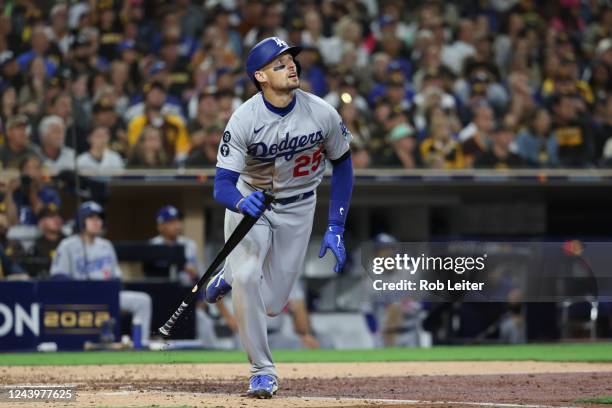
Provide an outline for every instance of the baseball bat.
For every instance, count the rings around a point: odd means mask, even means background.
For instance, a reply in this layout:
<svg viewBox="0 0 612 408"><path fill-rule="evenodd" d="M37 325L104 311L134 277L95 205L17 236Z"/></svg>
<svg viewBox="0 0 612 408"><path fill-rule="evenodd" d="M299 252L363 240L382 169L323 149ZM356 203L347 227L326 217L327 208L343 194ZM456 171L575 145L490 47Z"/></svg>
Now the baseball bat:
<svg viewBox="0 0 612 408"><path fill-rule="evenodd" d="M226 258L236 246L246 235L254 225L258 219L245 214L243 218L238 225L206 271L191 290L186 296L174 313L158 331L163 337L168 337L176 322L182 314L193 301L196 297L197 293L206 283L219 266ZM274 198L270 191L264 191L264 208L266 208L273 202Z"/></svg>

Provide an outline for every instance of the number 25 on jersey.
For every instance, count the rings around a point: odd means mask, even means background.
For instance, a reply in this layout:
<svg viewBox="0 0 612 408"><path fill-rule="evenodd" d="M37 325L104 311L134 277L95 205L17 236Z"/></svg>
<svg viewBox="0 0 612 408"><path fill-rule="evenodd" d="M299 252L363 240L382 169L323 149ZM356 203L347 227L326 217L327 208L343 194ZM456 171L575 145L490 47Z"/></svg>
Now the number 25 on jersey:
<svg viewBox="0 0 612 408"><path fill-rule="evenodd" d="M323 153L324 145L320 144L318 148L311 154L302 155L296 158L295 162L295 166L293 172L293 177L300 177L305 176L317 170L321 163L323 159Z"/></svg>

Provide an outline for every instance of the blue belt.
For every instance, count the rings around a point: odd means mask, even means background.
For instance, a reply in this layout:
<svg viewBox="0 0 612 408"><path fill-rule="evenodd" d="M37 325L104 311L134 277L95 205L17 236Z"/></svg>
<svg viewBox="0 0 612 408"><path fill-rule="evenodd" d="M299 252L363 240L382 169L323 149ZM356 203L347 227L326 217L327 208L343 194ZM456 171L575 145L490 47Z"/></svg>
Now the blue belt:
<svg viewBox="0 0 612 408"><path fill-rule="evenodd" d="M285 198L275 200L275 203L279 204L284 205L290 204L295 202L309 197L314 195L314 190L312 191Z"/></svg>

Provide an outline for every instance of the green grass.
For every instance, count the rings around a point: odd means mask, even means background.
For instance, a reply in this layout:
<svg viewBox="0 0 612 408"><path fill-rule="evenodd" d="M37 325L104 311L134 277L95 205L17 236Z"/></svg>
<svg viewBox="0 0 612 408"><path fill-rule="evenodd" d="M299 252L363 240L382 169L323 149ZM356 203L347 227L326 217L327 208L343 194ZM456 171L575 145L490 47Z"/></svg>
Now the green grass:
<svg viewBox="0 0 612 408"><path fill-rule="evenodd" d="M602 397L590 398L578 400L577 402L584 403L605 404L612 404L612 396L604 396Z"/></svg>
<svg viewBox="0 0 612 408"><path fill-rule="evenodd" d="M363 350L279 350L273 352L276 362L358 362L411 361L522 361L529 360L540 361L581 362L612 362L612 343L595 343L593 344L542 344L507 346L441 346L428 349L406 348L394 348ZM22 353L0 354L0 366L23 365L63 365L181 363L243 363L247 361L245 353L232 351L173 351L169 352L135 351L109 352L93 352Z"/></svg>

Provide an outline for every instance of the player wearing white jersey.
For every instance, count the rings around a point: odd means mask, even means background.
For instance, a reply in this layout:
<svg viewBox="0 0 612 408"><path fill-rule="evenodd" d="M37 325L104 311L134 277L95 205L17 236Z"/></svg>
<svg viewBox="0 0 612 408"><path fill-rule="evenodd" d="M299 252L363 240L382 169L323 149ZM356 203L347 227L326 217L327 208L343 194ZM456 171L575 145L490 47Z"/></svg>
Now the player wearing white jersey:
<svg viewBox="0 0 612 408"><path fill-rule="evenodd" d="M212 278L206 288L206 299L213 303L232 289L234 310L241 340L252 366L248 395L260 398L270 398L278 388L277 374L268 343L265 317L279 314L286 305L291 289L302 268L312 228L316 199L315 190L322 180L327 158L332 162L333 168L328 227L321 246L320 257L330 248L337 260L335 271L340 272L346 260L343 238L344 227L352 190L352 168L349 145L351 136L335 109L321 99L299 89L299 63L293 58L302 50L298 47L290 47L281 39L272 36L253 46L247 58L247 73L261 91L241 105L230 118L219 147L214 193L215 199L226 206L225 233L226 240L245 214L259 218L255 225L228 257L221 273ZM271 189L276 199L268 209L264 208L264 189Z"/></svg>
<svg viewBox="0 0 612 408"><path fill-rule="evenodd" d="M89 201L80 205L77 217L79 232L61 241L52 262L50 274L53 279L100 280L121 279L121 273L114 248L111 242L101 237L103 226L103 209L97 202ZM152 304L151 297L143 292L121 290L119 296L120 309L132 313L132 323L142 324L142 335L141 342L143 346L148 346L152 313Z"/></svg>

